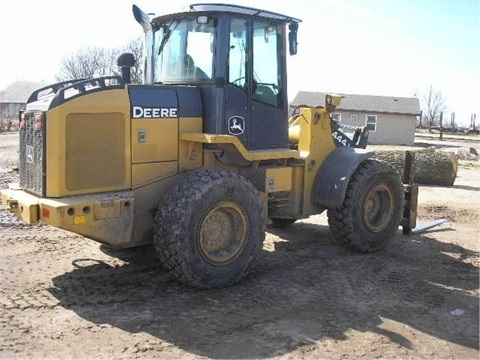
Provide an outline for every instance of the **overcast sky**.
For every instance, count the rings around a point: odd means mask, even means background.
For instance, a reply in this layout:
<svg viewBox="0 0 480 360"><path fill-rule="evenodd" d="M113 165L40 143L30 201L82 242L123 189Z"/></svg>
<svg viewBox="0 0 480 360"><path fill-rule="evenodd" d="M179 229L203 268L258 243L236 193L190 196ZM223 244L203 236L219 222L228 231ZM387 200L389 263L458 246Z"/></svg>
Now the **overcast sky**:
<svg viewBox="0 0 480 360"><path fill-rule="evenodd" d="M480 113L480 0L291 0L237 0L230 3L263 8L302 19L298 32L299 54L288 59L289 81L289 100L300 90L406 97L416 95L421 98L430 85L443 92L449 111L457 112L457 119L469 124L471 113ZM17 80L53 81L64 56L86 46L109 47L120 47L142 33L131 12L132 3L147 12L153 12L158 15L180 10L186 5L195 2L151 0L126 1L119 0L0 0L0 90ZM204 2L228 3L228 0L208 0Z"/></svg>

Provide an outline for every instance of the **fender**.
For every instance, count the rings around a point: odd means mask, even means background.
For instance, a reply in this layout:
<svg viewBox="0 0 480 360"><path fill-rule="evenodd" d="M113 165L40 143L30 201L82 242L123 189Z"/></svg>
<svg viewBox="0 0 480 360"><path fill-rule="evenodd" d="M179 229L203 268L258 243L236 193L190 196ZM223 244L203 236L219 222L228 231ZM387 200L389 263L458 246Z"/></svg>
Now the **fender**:
<svg viewBox="0 0 480 360"><path fill-rule="evenodd" d="M312 195L312 202L324 208L338 208L343 202L349 181L351 176L361 162L366 159L371 157L375 152L359 148L345 147L339 147L332 152L326 159L318 171L313 184Z"/></svg>

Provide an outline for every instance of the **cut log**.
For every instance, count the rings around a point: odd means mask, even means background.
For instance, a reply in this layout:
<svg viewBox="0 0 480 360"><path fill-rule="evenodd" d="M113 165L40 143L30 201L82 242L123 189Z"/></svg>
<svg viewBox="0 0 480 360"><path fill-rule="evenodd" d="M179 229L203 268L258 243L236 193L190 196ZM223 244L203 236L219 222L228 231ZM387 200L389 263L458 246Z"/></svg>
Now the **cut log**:
<svg viewBox="0 0 480 360"><path fill-rule="evenodd" d="M431 148L411 151L415 154L415 159L413 168L415 183L422 184L448 186L453 186L455 180L457 175L458 161L455 154ZM390 162L396 169L403 178L404 167L405 163L405 151L397 150L375 150L375 156L376 158Z"/></svg>

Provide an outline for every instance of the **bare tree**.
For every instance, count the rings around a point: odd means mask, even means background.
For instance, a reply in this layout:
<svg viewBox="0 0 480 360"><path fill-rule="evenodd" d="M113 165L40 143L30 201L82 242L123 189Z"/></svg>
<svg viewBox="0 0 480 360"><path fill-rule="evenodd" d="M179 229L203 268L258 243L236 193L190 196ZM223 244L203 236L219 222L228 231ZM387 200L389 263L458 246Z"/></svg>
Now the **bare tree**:
<svg viewBox="0 0 480 360"><path fill-rule="evenodd" d="M442 94L440 90L434 89L433 86L430 86L429 90L425 93L422 102L422 113L429 129L433 126L437 125L440 117L440 113L444 111L446 107L445 103L445 99Z"/></svg>
<svg viewBox="0 0 480 360"><path fill-rule="evenodd" d="M113 52L114 51L95 47L81 48L75 53L69 56L64 57L59 73L56 77L58 81L74 79L80 79L96 77L108 75L113 75L112 68Z"/></svg>
<svg viewBox="0 0 480 360"><path fill-rule="evenodd" d="M82 48L72 55L64 57L60 70L56 77L57 81L62 81L74 79L82 79L105 76L120 75L120 70L116 63L118 56L123 52L131 52L135 56L136 64L132 69L131 78L133 83L141 83L143 78L142 60L143 56L143 42L142 38L135 38L130 41L123 47L119 49L106 49L95 47Z"/></svg>

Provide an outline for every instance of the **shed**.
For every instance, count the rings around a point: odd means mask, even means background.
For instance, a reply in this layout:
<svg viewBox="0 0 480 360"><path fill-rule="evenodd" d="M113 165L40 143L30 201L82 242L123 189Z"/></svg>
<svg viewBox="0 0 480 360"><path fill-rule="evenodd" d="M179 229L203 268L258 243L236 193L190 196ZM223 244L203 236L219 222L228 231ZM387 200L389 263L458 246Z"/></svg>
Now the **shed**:
<svg viewBox="0 0 480 360"><path fill-rule="evenodd" d="M32 92L38 89L47 85L45 82L23 81L15 81L4 89L0 91L0 118L5 119L17 119L19 111L24 107L28 99Z"/></svg>
<svg viewBox="0 0 480 360"><path fill-rule="evenodd" d="M406 145L410 146L414 144L415 132L417 117L421 114L419 99L411 97L376 96L370 95L344 94L340 94L343 98L341 104L331 116L341 124L353 126L367 126L369 129L369 144L394 145ZM291 110L299 105L316 106L324 106L325 93L319 92L314 92L300 91L296 96L290 105Z"/></svg>

